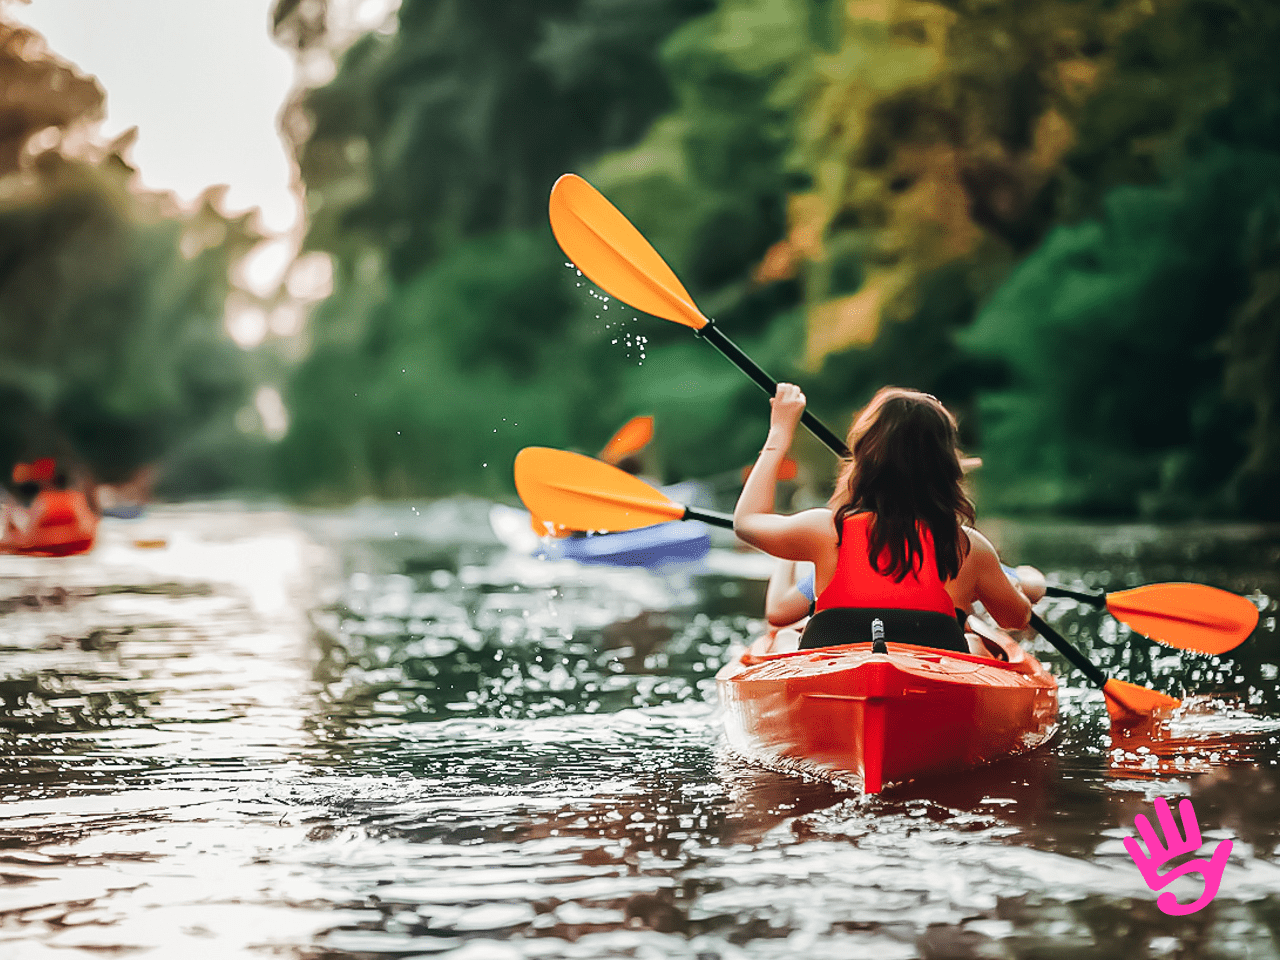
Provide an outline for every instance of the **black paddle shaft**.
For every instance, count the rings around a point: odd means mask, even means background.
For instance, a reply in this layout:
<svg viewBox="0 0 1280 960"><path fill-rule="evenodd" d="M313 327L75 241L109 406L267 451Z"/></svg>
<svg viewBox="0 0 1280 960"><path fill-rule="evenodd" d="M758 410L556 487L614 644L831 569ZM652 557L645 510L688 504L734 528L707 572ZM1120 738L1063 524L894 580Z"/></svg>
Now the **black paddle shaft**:
<svg viewBox="0 0 1280 960"><path fill-rule="evenodd" d="M733 529L733 519L732 515L716 511L686 506L681 520L699 520L715 526L727 529Z"/></svg>
<svg viewBox="0 0 1280 960"><path fill-rule="evenodd" d="M776 395L778 384L731 340L717 328L712 320L696 332L709 342L755 382L772 398ZM813 435L839 456L847 459L849 451L844 442L806 409L802 415L801 421Z"/></svg>
<svg viewBox="0 0 1280 960"><path fill-rule="evenodd" d="M1061 586L1049 585L1046 589L1046 595L1057 597L1068 598L1087 603L1100 609L1106 608L1107 604L1106 597L1072 590Z"/></svg>
<svg viewBox="0 0 1280 960"><path fill-rule="evenodd" d="M1104 688L1108 680L1105 674L1055 630L1047 625L1039 615L1033 612L1030 621L1030 626L1048 641L1100 688Z"/></svg>

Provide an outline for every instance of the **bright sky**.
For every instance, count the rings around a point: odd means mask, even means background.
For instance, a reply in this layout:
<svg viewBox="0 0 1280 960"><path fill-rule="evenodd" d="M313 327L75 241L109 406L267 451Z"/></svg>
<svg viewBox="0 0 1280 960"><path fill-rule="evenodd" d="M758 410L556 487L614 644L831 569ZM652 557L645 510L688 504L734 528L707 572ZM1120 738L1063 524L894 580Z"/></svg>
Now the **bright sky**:
<svg viewBox="0 0 1280 960"><path fill-rule="evenodd" d="M8 13L43 35L52 51L97 78L106 93L107 117L102 129L108 139L135 125L140 131L131 156L145 186L172 191L189 202L211 185L227 184L229 213L260 207L265 230L283 233L294 225L301 211L291 188L291 163L278 130L277 116L293 83L293 57L272 41L268 23L273 0L34 0L29 4L9 4Z"/></svg>

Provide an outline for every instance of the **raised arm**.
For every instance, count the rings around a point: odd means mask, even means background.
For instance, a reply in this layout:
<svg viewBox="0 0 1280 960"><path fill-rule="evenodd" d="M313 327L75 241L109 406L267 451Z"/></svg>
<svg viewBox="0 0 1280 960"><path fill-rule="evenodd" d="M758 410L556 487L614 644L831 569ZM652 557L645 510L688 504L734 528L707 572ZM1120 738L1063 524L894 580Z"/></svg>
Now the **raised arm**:
<svg viewBox="0 0 1280 960"><path fill-rule="evenodd" d="M814 560L831 525L829 511L820 508L789 516L773 513L778 472L790 446L805 406L805 397L798 386L781 382L772 403L770 427L766 442L744 485L734 512L734 531L743 541L773 556L793 560Z"/></svg>

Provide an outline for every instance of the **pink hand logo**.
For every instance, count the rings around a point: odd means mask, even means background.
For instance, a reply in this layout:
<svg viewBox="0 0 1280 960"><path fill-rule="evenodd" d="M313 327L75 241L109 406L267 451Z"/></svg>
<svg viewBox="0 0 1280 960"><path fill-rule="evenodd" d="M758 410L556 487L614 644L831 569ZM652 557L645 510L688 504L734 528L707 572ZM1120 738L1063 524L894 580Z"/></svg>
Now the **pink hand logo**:
<svg viewBox="0 0 1280 960"><path fill-rule="evenodd" d="M1192 859L1162 875L1158 869L1178 856L1198 851L1202 843L1200 830L1191 801L1185 798L1179 805L1185 836L1180 835L1168 802L1158 797L1155 806L1161 829L1166 838L1167 846L1162 845L1147 817L1140 814L1135 817L1135 825L1150 854L1146 855L1135 837L1124 837L1123 844L1152 892L1161 889L1177 878L1193 872L1201 875L1205 883L1204 893L1193 902L1181 904L1170 890L1160 894L1156 904L1163 913L1177 916L1190 914L1201 910L1211 902L1218 892L1225 867L1233 845L1230 839L1220 841L1210 860Z"/></svg>

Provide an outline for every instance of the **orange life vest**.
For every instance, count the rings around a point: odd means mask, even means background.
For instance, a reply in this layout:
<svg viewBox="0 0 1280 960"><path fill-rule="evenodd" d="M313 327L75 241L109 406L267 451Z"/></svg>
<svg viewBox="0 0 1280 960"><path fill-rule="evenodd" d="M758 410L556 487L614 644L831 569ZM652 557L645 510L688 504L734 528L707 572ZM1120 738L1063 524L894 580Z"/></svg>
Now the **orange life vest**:
<svg viewBox="0 0 1280 960"><path fill-rule="evenodd" d="M938 611L950 617L955 616L955 607L938 574L934 544L929 529L922 525L919 530L922 552L919 567L899 581L877 571L870 562L868 536L872 513L862 512L845 516L835 571L829 584L816 599L815 611L838 607L881 608Z"/></svg>

